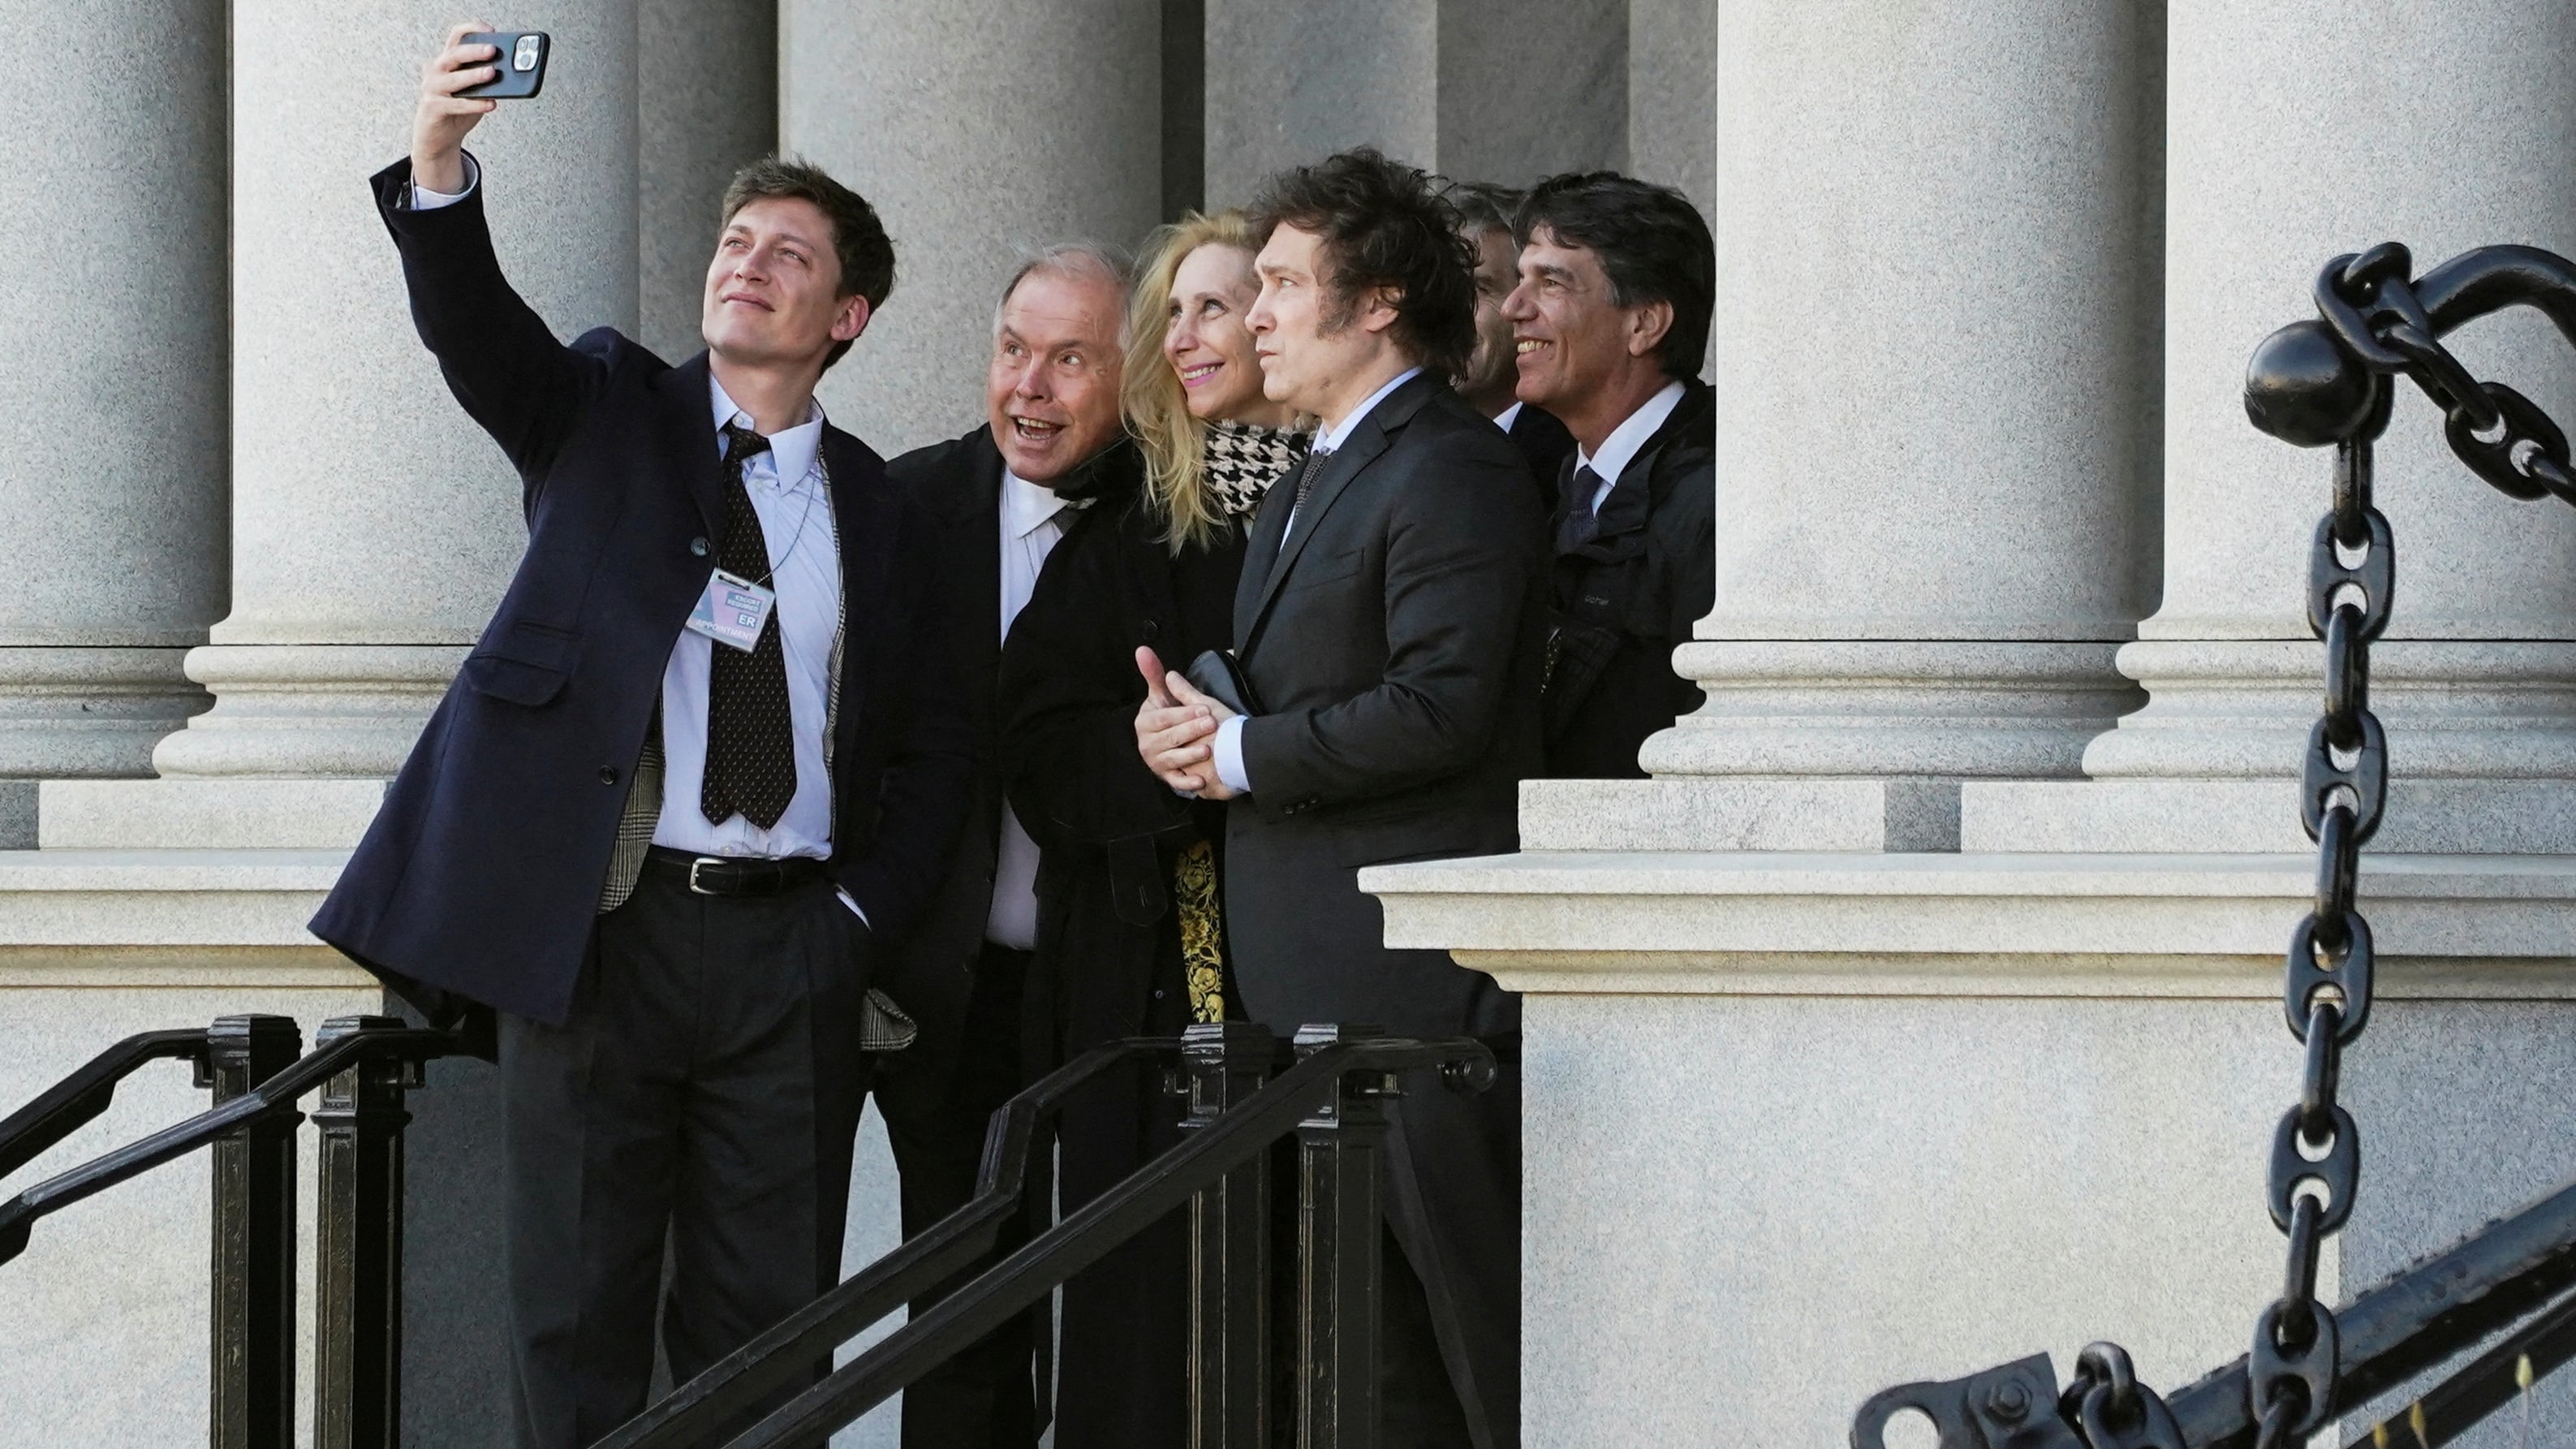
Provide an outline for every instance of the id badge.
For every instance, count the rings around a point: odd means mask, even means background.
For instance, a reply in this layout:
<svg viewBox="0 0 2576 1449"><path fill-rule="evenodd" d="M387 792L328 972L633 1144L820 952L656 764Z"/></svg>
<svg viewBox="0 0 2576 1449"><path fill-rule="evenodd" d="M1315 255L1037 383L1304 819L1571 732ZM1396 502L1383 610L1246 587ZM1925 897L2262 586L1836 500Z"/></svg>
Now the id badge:
<svg viewBox="0 0 2576 1449"><path fill-rule="evenodd" d="M687 629L746 653L754 649L776 601L774 590L717 568L686 624Z"/></svg>

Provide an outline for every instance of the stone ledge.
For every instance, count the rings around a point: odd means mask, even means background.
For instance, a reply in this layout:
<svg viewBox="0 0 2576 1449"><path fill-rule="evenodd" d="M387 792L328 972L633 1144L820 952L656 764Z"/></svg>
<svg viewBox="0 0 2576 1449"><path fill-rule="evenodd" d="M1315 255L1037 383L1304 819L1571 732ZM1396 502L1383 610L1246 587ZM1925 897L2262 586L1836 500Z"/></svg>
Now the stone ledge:
<svg viewBox="0 0 2576 1449"><path fill-rule="evenodd" d="M1383 900L1390 946L1448 949L1518 991L1595 993L2082 996L2268 996L2278 991L2280 951L2313 890L2314 860L2294 855L1970 855L1532 853L1368 868L1360 883ZM2391 994L2431 997L2576 997L2576 857L2407 856L2366 858L2360 886Z"/></svg>
<svg viewBox="0 0 2576 1449"><path fill-rule="evenodd" d="M2299 783L2294 779L2182 779L2155 780L2041 781L1967 781L1960 789L1958 847L1969 852L2195 853L2300 853L2313 849L2299 822ZM2372 854L2576 855L2576 780L2536 779L2473 780L2405 778L2390 781L2383 825L2367 848Z"/></svg>
<svg viewBox="0 0 2576 1449"><path fill-rule="evenodd" d="M1522 783L1519 801L1520 836L1526 851L1945 851L1959 848L1961 786L1957 780L1668 777L1644 780L1533 780Z"/></svg>
<svg viewBox="0 0 2576 1449"><path fill-rule="evenodd" d="M121 958L134 970L162 970L214 948L267 948L258 959L279 962L275 947L312 953L315 968L356 970L309 936L304 927L347 861L344 851L0 851L0 954L54 972L75 959L62 951L153 949Z"/></svg>
<svg viewBox="0 0 2576 1449"><path fill-rule="evenodd" d="M312 850L352 850L381 806L387 782L380 779L247 779L51 780L40 783L35 804L36 843L45 850Z"/></svg>

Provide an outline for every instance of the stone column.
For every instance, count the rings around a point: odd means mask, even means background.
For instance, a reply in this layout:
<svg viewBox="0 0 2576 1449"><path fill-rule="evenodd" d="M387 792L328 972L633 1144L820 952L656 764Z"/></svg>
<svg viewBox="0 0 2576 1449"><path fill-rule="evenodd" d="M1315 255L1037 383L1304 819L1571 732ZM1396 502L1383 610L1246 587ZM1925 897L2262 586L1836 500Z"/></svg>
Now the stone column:
<svg viewBox="0 0 2576 1449"><path fill-rule="evenodd" d="M153 762L168 777L383 778L399 767L429 709L494 605L524 545L518 482L493 444L457 409L411 327L395 252L375 214L365 177L403 153L418 69L448 24L449 9L413 1L340 14L331 23L329 66L282 66L276 56L316 23L309 9L277 0L235 3L233 610L188 659L189 675L217 692L216 707L161 743ZM635 13L623 0L572 0L549 13L554 47L542 96L506 103L474 133L499 253L517 287L563 336L602 322L633 330L637 318Z"/></svg>
<svg viewBox="0 0 2576 1449"><path fill-rule="evenodd" d="M676 364L703 347L700 326L704 281L713 256L724 190L737 168L778 148L778 21L776 0L644 0L637 13L637 212L639 341Z"/></svg>
<svg viewBox="0 0 2576 1449"><path fill-rule="evenodd" d="M0 218L0 454L0 517L8 520L10 580L0 600L0 818L22 815L33 787L10 778L146 774L153 742L206 702L181 673L182 656L222 611L226 454L224 5L111 0L71 15L54 6L0 4L0 53L12 77L0 152L12 199ZM0 819L0 847L24 832Z"/></svg>
<svg viewBox="0 0 2576 1449"><path fill-rule="evenodd" d="M2308 539L2329 495L2330 459L2261 436L2245 421L2240 390L2249 353L2272 328L2312 314L2311 281L2328 258L2390 239L2409 245L2421 270L2473 246L2512 241L2576 253L2576 182L2561 163L2576 129L2576 13L2542 0L2469 0L2359 28L2329 0L2305 0L2255 13L2203 0L2172 4L2164 595L2119 664L2152 693L2148 707L2093 743L2084 763L2125 805L2096 819L2122 827L2076 848L2305 849L2283 811L2318 704L2320 654L2302 619ZM2377 451L2378 502L2396 532L2399 584L2390 639L2373 652L2374 705L2390 728L2393 798L2380 847L2405 850L2576 850L2576 519L2563 504L2510 501L2467 474L2441 442L2438 412L2402 382L2392 424ZM2563 422L2576 422L2576 352L2535 316L2483 320L2450 340L2471 370L2519 389Z"/></svg>
<svg viewBox="0 0 2576 1449"><path fill-rule="evenodd" d="M1630 0L1627 18L1627 146L1630 169L1642 179L1681 189L1705 213L1712 213L1716 180L1715 148L1718 0Z"/></svg>
<svg viewBox="0 0 2576 1449"><path fill-rule="evenodd" d="M1632 5L1626 0L1449 0L1440 6L1438 24L1436 157L1410 157L1453 178L1526 187L1542 176L1571 170L1630 169Z"/></svg>
<svg viewBox="0 0 2576 1449"><path fill-rule="evenodd" d="M2153 580L2137 563L2147 539L2138 400L2149 382L2134 270L2139 262L2140 9L2114 0L1938 6L1939 19L1893 28L1879 7L1857 1L1823 7L1728 3L1719 18L1716 381L1720 401L1717 605L1676 664L1708 688L1708 705L1644 746L1643 763L1655 775L1931 777L2073 775L2085 743L2137 698L2111 666ZM1955 784L1885 808L1892 844L1955 844Z"/></svg>
<svg viewBox="0 0 2576 1449"><path fill-rule="evenodd" d="M1439 53L1443 25L1438 0L1326 0L1292 7L1251 0L1206 0L1206 198L1212 207L1243 205L1271 172L1359 144L1373 144L1388 154L1428 168L1436 164L1440 135Z"/></svg>
<svg viewBox="0 0 2576 1449"><path fill-rule="evenodd" d="M873 202L896 244L898 281L888 305L853 352L825 377L819 396L836 421L889 454L965 431L980 421L994 301L1021 250L1080 238L1133 247L1160 217L1161 7L1155 0L1068 0L1040 5L990 0L932 6L838 0L788 0L780 7L782 145L829 168Z"/></svg>

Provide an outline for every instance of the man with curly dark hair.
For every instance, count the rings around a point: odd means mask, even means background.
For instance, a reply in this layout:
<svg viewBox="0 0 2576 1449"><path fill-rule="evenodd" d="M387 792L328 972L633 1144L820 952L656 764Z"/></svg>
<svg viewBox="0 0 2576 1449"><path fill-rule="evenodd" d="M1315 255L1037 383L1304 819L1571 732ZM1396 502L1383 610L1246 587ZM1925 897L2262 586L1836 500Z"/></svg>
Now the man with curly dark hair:
<svg viewBox="0 0 2576 1449"><path fill-rule="evenodd" d="M1252 1016L1284 1033L1308 1022L1370 1023L1404 1035L1487 1037L1505 1062L1498 1085L1479 1097L1430 1088L1393 1102L1379 1392L1386 1444L1495 1448L1518 1445L1518 997L1440 951L1385 949L1381 907L1355 879L1369 863L1513 851L1517 782L1540 767L1537 704L1545 603L1543 522L1526 466L1506 435L1450 389L1475 342L1473 263L1453 210L1421 172L1362 148L1275 177L1254 209L1269 236L1255 263L1262 289L1248 316L1269 397L1321 421L1309 463L1270 491L1251 535L1234 611L1241 714L1138 650L1151 693L1135 721L1141 755L1174 790L1230 801L1224 902L1240 995Z"/></svg>

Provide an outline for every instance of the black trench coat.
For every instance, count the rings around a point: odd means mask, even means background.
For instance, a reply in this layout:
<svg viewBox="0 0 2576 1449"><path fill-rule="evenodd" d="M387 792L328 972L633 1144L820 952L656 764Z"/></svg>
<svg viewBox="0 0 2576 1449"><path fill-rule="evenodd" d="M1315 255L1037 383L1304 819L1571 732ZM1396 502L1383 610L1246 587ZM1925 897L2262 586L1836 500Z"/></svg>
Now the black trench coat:
<svg viewBox="0 0 2576 1449"><path fill-rule="evenodd" d="M1161 525L1132 494L1094 502L1060 539L1004 650L1000 696L1011 703L998 742L1013 811L1041 849L1038 943L1027 990L1030 1071L1039 1074L1101 1042L1132 1034L1176 1034L1189 1018L1176 913L1169 898L1174 856L1199 840L1221 849L1225 807L1175 797L1139 760L1132 725L1145 693L1133 651L1149 644L1176 670L1206 649L1227 647L1243 548L1240 533L1175 557L1160 539ZM1057 1449L1138 1449L1186 1443L1187 1242L1178 1213L1066 1284L1062 1305L1062 1350L1055 1432ZM1068 1211L1098 1195L1177 1140L1180 1104L1161 1093L1159 1068L1138 1068L1068 1102L1060 1119L1062 1205Z"/></svg>

